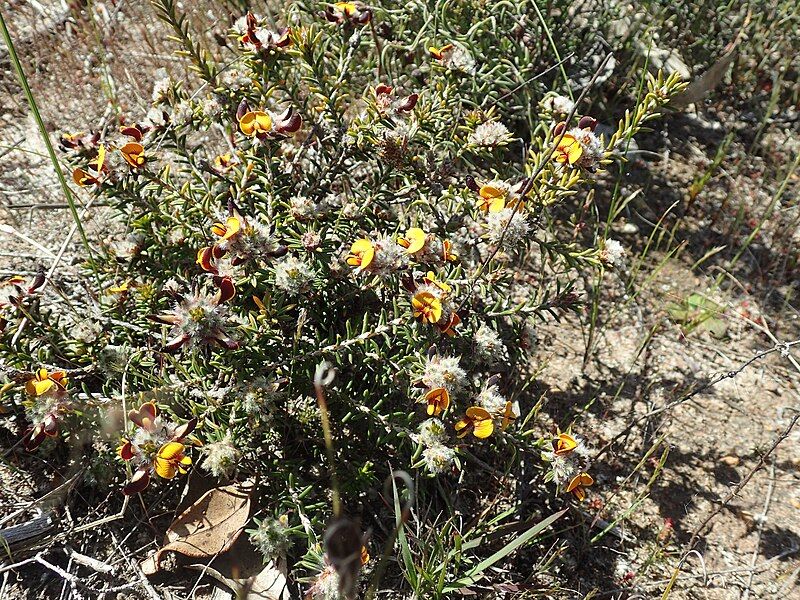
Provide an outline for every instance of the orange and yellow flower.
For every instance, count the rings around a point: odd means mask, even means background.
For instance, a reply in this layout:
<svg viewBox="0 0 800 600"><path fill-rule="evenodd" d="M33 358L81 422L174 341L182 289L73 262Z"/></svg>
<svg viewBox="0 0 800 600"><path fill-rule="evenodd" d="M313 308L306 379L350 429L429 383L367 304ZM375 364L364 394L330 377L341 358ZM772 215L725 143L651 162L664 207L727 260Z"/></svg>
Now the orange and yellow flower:
<svg viewBox="0 0 800 600"><path fill-rule="evenodd" d="M237 110L237 118L241 132L250 137L257 138L261 141L283 137L297 132L302 124L302 117L291 107L287 108L284 112L279 115L272 114L262 110L250 110L246 101L242 101Z"/></svg>
<svg viewBox="0 0 800 600"><path fill-rule="evenodd" d="M220 238L219 242L224 242L232 238L239 233L242 227L242 220L237 216L229 216L224 224L219 222L215 223L214 224L211 229L212 233Z"/></svg>
<svg viewBox="0 0 800 600"><path fill-rule="evenodd" d="M563 164L567 164L571 166L575 165L580 159L583 153L583 149L579 141L572 135L568 133L563 133L552 156L555 161Z"/></svg>
<svg viewBox="0 0 800 600"><path fill-rule="evenodd" d="M412 302L413 316L424 323L435 324L442 318L442 304L441 300L429 292L423 291L415 294L412 298Z"/></svg>
<svg viewBox="0 0 800 600"><path fill-rule="evenodd" d="M442 387L438 387L430 390L426 393L423 399L427 404L427 408L426 411L429 416L438 416L450 406L450 395L447 389Z"/></svg>
<svg viewBox="0 0 800 600"><path fill-rule="evenodd" d="M577 440L571 435L567 433L559 433L558 437L553 440L554 455L559 456L567 456L577 448L578 444Z"/></svg>
<svg viewBox="0 0 800 600"><path fill-rule="evenodd" d="M109 171L105 164L106 150L105 146L101 144L98 148L98 153L95 159L89 162L86 169L76 168L73 172L72 176L75 183L81 187L85 187L93 185L98 185L103 182L104 176Z"/></svg>
<svg viewBox="0 0 800 600"><path fill-rule="evenodd" d="M594 484L594 480L588 473L582 472L572 478L564 490L573 494L579 501L583 501L586 496L585 488L586 488Z"/></svg>
<svg viewBox="0 0 800 600"><path fill-rule="evenodd" d="M433 285L440 289L444 294L449 294L452 290L451 286L444 282L438 279L433 271L428 271L426 275L423 279L424 283L429 285Z"/></svg>
<svg viewBox="0 0 800 600"><path fill-rule="evenodd" d="M325 16L328 21L341 24L348 22L362 25L368 23L371 19L371 12L362 2L354 1L352 2L337 2L330 5L326 8Z"/></svg>
<svg viewBox="0 0 800 600"><path fill-rule="evenodd" d="M354 242L351 247L350 252L346 259L348 265L356 267L362 270L368 268L375 258L375 247L369 239L363 238Z"/></svg>
<svg viewBox="0 0 800 600"><path fill-rule="evenodd" d="M455 328L462 322L460 317L456 312L452 312L446 322L442 323L437 323L436 326L440 331L442 333L450 337L454 337L456 333Z"/></svg>
<svg viewBox="0 0 800 600"><path fill-rule="evenodd" d="M458 421L454 426L458 437L462 438L471 433L476 437L482 439L488 438L494 430L494 424L491 414L483 408L476 406L472 406L466 410L465 416Z"/></svg>
<svg viewBox="0 0 800 600"><path fill-rule="evenodd" d="M265 111L248 111L239 120L239 127L243 134L250 136L256 136L260 134L269 134L272 130L272 118Z"/></svg>
<svg viewBox="0 0 800 600"><path fill-rule="evenodd" d="M447 55L453 48L453 44L446 44L445 46L439 47L432 46L428 47L429 53L436 59L441 61L445 59Z"/></svg>
<svg viewBox="0 0 800 600"><path fill-rule="evenodd" d="M68 410L67 376L65 371L48 372L47 368L40 368L25 384L26 393L34 398L40 398L45 396L56 399L55 403L49 404L47 413L35 424L27 429L23 438L24 447L29 451L33 451L48 437L55 437L58 432L59 420L64 411Z"/></svg>
<svg viewBox="0 0 800 600"><path fill-rule="evenodd" d="M173 441L165 444L160 448L154 460L154 469L157 475L165 479L172 479L178 474L185 474L187 471L187 467L191 466L192 462L191 458L185 455L185 448L183 444L177 441Z"/></svg>
<svg viewBox="0 0 800 600"><path fill-rule="evenodd" d="M129 142L120 148L120 152L124 159L131 167L139 169L144 167L146 161L144 148L139 142Z"/></svg>
<svg viewBox="0 0 800 600"><path fill-rule="evenodd" d="M507 192L499 187L487 183L480 188L479 193L481 200L479 205L479 209L484 212L495 213L499 212L505 208Z"/></svg>
<svg viewBox="0 0 800 600"><path fill-rule="evenodd" d="M233 167L233 166L239 163L238 158L230 153L225 153L215 157L213 163L213 169L220 173L228 173Z"/></svg>
<svg viewBox="0 0 800 600"><path fill-rule="evenodd" d="M504 431L507 427L513 423L517 416L513 411L513 402L507 401L505 405L504 410L502 415L501 428Z"/></svg>
<svg viewBox="0 0 800 600"><path fill-rule="evenodd" d="M414 254L422 250L426 243L428 236L421 228L414 227L409 229L406 233L405 236L398 239L398 243L405 248L408 254Z"/></svg>
<svg viewBox="0 0 800 600"><path fill-rule="evenodd" d="M195 418L180 426L162 421L158 414L158 409L154 403L146 402L137 410L130 410L127 418L137 426L137 433L130 439L123 439L117 450L118 455L125 461L133 461L137 468L127 485L123 489L123 494L130 495L139 493L147 487L153 473L164 479L171 479L180 474L185 474L193 462L186 452L185 440L195 428L197 422Z"/></svg>
<svg viewBox="0 0 800 600"><path fill-rule="evenodd" d="M39 397L51 392L58 394L65 392L67 384L67 377L65 371L55 371L51 373L45 368L41 368L36 371L34 376L25 383L25 390L30 396Z"/></svg>

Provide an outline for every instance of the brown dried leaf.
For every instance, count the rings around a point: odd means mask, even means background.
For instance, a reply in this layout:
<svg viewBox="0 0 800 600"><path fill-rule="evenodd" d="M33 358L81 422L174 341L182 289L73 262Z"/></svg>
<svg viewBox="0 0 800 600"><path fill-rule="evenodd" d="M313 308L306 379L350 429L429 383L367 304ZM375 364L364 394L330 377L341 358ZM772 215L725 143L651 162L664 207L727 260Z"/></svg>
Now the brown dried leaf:
<svg viewBox="0 0 800 600"><path fill-rule="evenodd" d="M252 490L251 484L225 486L213 489L202 496L179 516L170 526L166 533L165 540L166 544L154 555L145 560L141 565L143 572L150 576L160 570L160 560L164 553L170 551L193 558L205 559L214 557L227 551L238 538L247 522L249 516Z"/></svg>

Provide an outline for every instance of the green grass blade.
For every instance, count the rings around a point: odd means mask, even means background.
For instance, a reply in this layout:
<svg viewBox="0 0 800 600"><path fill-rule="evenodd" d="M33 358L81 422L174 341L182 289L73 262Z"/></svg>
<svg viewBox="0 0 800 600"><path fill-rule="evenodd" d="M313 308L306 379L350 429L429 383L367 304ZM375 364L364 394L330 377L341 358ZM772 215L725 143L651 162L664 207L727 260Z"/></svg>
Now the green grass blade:
<svg viewBox="0 0 800 600"><path fill-rule="evenodd" d="M88 254L88 258L93 270L97 274L92 252L76 206L75 201L64 175L30 87L13 43L2 12L0 12L0 29L9 52L10 59L15 70L45 145L70 209L71 213L81 237L84 246Z"/></svg>
<svg viewBox="0 0 800 600"><path fill-rule="evenodd" d="M447 585L444 589L445 593L454 591L458 589L474 583L482 577L484 571L510 554L518 548L531 541L554 522L566 513L568 509L565 509L552 515L533 526L523 534L510 542L505 546L475 566L463 577L458 580Z"/></svg>

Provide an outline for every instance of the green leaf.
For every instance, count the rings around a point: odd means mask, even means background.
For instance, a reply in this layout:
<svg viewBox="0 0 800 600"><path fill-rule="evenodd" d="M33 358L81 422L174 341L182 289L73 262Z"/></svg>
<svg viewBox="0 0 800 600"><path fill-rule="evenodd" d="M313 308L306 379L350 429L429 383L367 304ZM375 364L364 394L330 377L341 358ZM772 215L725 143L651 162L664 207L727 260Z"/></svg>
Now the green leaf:
<svg viewBox="0 0 800 600"><path fill-rule="evenodd" d="M474 583L482 578L484 571L510 554L520 547L530 542L554 522L566 513L568 509L565 509L554 514L533 526L527 531L487 558L479 563L474 567L463 577L445 586L443 592L451 592Z"/></svg>

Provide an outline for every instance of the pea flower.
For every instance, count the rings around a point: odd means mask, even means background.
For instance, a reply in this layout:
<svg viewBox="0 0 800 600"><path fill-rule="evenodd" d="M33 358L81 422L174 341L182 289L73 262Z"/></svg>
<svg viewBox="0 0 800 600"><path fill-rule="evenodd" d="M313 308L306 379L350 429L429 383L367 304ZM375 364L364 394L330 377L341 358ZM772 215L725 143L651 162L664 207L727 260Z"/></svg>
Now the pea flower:
<svg viewBox="0 0 800 600"><path fill-rule="evenodd" d="M128 127L123 127L121 131L125 135L131 137L135 141L124 144L119 150L121 155L128 164L135 169L139 169L144 167L146 160L144 147L141 143L145 132L137 126L130 126Z"/></svg>
<svg viewBox="0 0 800 600"><path fill-rule="evenodd" d="M239 343L230 336L227 315L227 311L223 304L235 296L235 287L230 277L222 277L218 283L219 289L213 297L201 292L197 292L190 296L182 299L171 311L149 317L154 321L173 326L168 335L170 339L164 347L169 351L175 351L187 344L208 344L215 343L229 350L238 348Z"/></svg>
<svg viewBox="0 0 800 600"><path fill-rule="evenodd" d="M593 478L586 472L588 465L588 453L583 439L568 432L559 432L556 438L552 439L552 450L542 452L542 458L550 464L550 470L546 476L546 480L552 480L559 486L564 493L571 493L579 500L583 500L586 495L585 488L591 486L594 482Z"/></svg>
<svg viewBox="0 0 800 600"><path fill-rule="evenodd" d="M67 376L65 371L56 371L50 372L45 368L40 368L25 382L25 390L29 397L27 411L34 425L27 430L23 437L23 444L28 451L33 451L48 437L54 437L58 434L59 420L69 409L67 385Z"/></svg>
<svg viewBox="0 0 800 600"><path fill-rule="evenodd" d="M594 479L589 474L582 472L572 478L565 488L565 491L573 494L579 501L583 501L586 496L585 488L590 486L594 483Z"/></svg>
<svg viewBox="0 0 800 600"><path fill-rule="evenodd" d="M106 150L105 146L101 144L98 148L97 157L89 162L86 169L80 168L74 169L72 176L75 183L81 187L86 187L94 185L100 185L109 172L108 168L105 164Z"/></svg>
<svg viewBox="0 0 800 600"><path fill-rule="evenodd" d="M432 57L439 62L441 66L452 71L457 71L465 73L474 73L476 65L475 61L468 51L461 46L451 43L449 43L441 47L430 46L428 49Z"/></svg>
<svg viewBox="0 0 800 600"><path fill-rule="evenodd" d="M462 438L471 433L476 437L480 439L488 438L494 430L494 425L491 414L482 407L472 406L466 410L465 416L460 419L454 426L458 437Z"/></svg>
<svg viewBox="0 0 800 600"><path fill-rule="evenodd" d="M555 126L554 134L557 138L561 136L553 155L553 159L557 162L571 166L577 166L593 173L603 156L603 146L601 141L594 133L597 123L596 119L585 116L580 119L578 126L565 132L566 124L562 122Z"/></svg>
<svg viewBox="0 0 800 600"><path fill-rule="evenodd" d="M7 306L18 306L24 298L32 295L44 285L46 281L45 273L42 271L35 276L29 284L24 276L16 275L0 280L0 311Z"/></svg>
<svg viewBox="0 0 800 600"><path fill-rule="evenodd" d="M508 189L506 185L492 184L487 184L480 187L479 191L479 195L481 199L479 206L480 211L494 213L504 209L506 197L508 193Z"/></svg>
<svg viewBox="0 0 800 600"><path fill-rule="evenodd" d="M576 138L570 133L563 133L560 138L554 151L552 157L556 162L572 166L576 165L580 159L583 153L583 148Z"/></svg>
<svg viewBox="0 0 800 600"><path fill-rule="evenodd" d="M448 240L440 240L435 234L427 233L420 228L413 227L409 229L403 237L398 238L398 243L405 248L407 254L412 257L418 262L425 263L442 263L455 260L457 258L452 252L452 243Z"/></svg>
<svg viewBox="0 0 800 600"><path fill-rule="evenodd" d="M231 171L235 165L239 164L240 160L235 156L230 153L224 153L215 157L211 166L213 170L221 174L225 174Z"/></svg>
<svg viewBox="0 0 800 600"><path fill-rule="evenodd" d="M396 99L393 97L394 87L382 84L373 89L377 111L382 115L390 114L395 115L402 115L402 113L410 113L417 104L419 97L418 93L413 93L406 97L401 99Z"/></svg>
<svg viewBox="0 0 800 600"><path fill-rule="evenodd" d="M60 138L60 143L63 148L71 150L84 150L94 148L99 140L100 136L99 132L89 133L80 132L71 134L67 133L63 134Z"/></svg>
<svg viewBox="0 0 800 600"><path fill-rule="evenodd" d="M468 187L477 193L480 199L478 206L479 210L485 213L496 213L501 211L506 208L513 208L519 203L523 201L521 194L525 185L525 180L513 185L505 181L499 180L494 180L479 185L471 179L468 182ZM524 208L524 204L518 210Z"/></svg>
<svg viewBox="0 0 800 600"><path fill-rule="evenodd" d="M136 469L131 479L123 489L125 496L139 493L147 487L154 473L164 479L171 479L180 474L185 474L192 461L186 454L185 439L194 429L197 423L195 418L180 426L163 420L158 414L158 409L153 402L144 403L138 410L131 410L128 414L128 419L136 425L134 435L130 438L124 438L117 450L118 455L125 461L131 461Z"/></svg>
<svg viewBox="0 0 800 600"><path fill-rule="evenodd" d="M218 262L223 256L229 256L232 266L237 266L253 260L268 260L282 256L286 254L287 248L276 241L269 227L263 224L257 219L246 219L234 209L224 223L218 222L211 227L211 231L218 239L212 246L201 248L198 252L196 262L206 271L216 275L220 274Z"/></svg>
<svg viewBox="0 0 800 600"><path fill-rule="evenodd" d="M337 2L327 6L324 15L326 19L330 22L339 24L350 23L354 25L366 25L371 19L371 11L361 2L355 1L353 2Z"/></svg>
<svg viewBox="0 0 800 600"><path fill-rule="evenodd" d="M255 52L268 51L279 48L285 48L291 44L291 40L290 36L291 32L291 28L283 28L275 32L263 27L258 17L249 11L246 16L238 20L233 29L239 34L239 41L242 47L246 50Z"/></svg>
<svg viewBox="0 0 800 600"><path fill-rule="evenodd" d="M346 259L348 265L356 267L361 271L368 269L375 257L375 247L369 239L363 238L354 242L351 247L350 252Z"/></svg>
<svg viewBox="0 0 800 600"><path fill-rule="evenodd" d="M240 131L247 136L262 143L271 139L279 139L297 132L302 124L302 117L289 106L284 112L279 115L263 110L250 110L246 100L242 100L237 110L237 120L239 124Z"/></svg>
<svg viewBox="0 0 800 600"><path fill-rule="evenodd" d="M428 291L420 291L415 294L412 299L413 316L424 323L432 324L437 323L441 320L442 314L442 304L441 300Z"/></svg>
<svg viewBox="0 0 800 600"><path fill-rule="evenodd" d="M351 246L349 254L345 258L347 264L356 268L356 273L367 272L371 274L386 275L394 272L405 266L407 262L407 256L401 247L386 236L380 236L375 239L363 238L356 240Z"/></svg>
<svg viewBox="0 0 800 600"><path fill-rule="evenodd" d="M426 413L430 416L438 416L450 406L450 395L447 389L443 387L430 389L423 397L423 402L427 403Z"/></svg>
<svg viewBox="0 0 800 600"><path fill-rule="evenodd" d="M412 304L412 315L423 323L435 325L443 333L450 336L455 335L455 327L462 321L452 305L450 297L452 289L447 283L437 279L433 272L429 271L420 285L412 281L407 284L412 292L411 304Z"/></svg>

